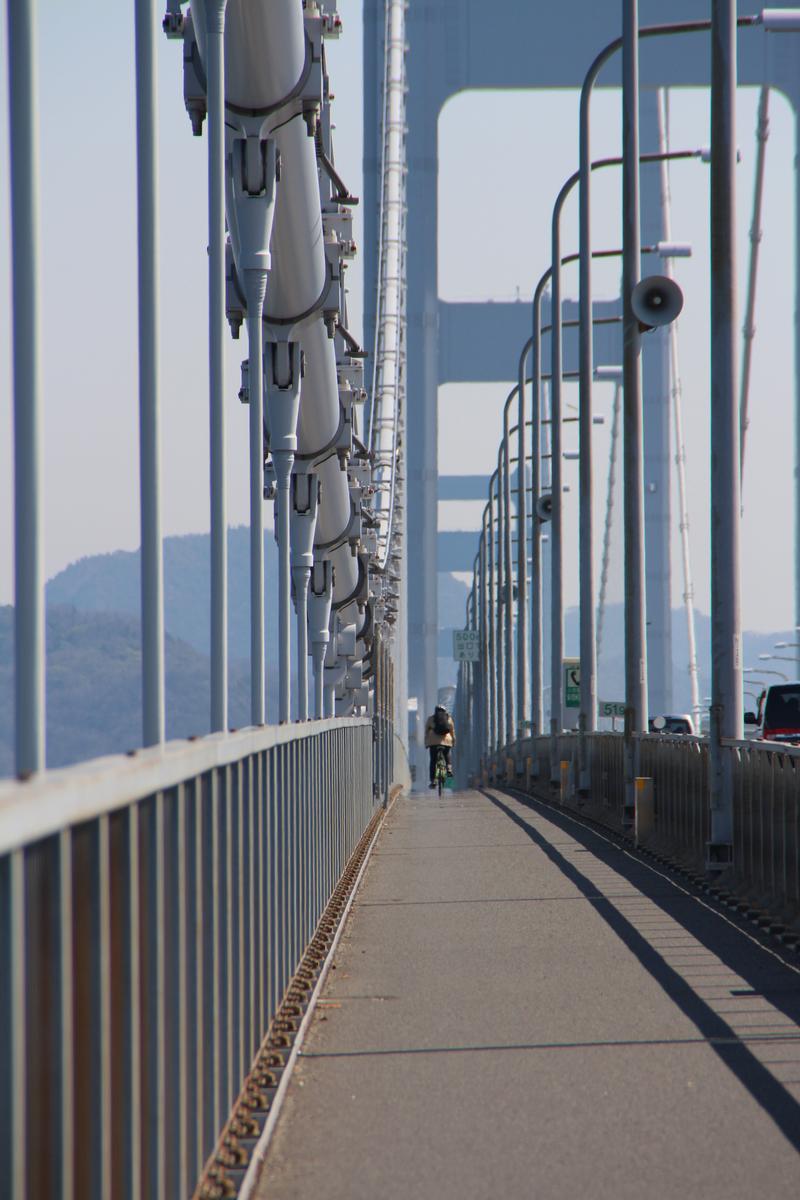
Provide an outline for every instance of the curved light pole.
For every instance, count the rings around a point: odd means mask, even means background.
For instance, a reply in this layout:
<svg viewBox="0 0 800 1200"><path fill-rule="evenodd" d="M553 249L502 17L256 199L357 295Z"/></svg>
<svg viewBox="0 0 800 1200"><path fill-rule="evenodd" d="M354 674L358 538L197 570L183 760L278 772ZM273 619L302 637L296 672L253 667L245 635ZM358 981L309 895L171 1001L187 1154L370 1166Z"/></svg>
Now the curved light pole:
<svg viewBox="0 0 800 1200"><path fill-rule="evenodd" d="M487 591L487 525L488 503L484 508L482 519L482 527L479 551L480 585L480 618L481 640L480 646L481 660L481 679L483 712L482 745L484 758L490 754L494 715L491 705L490 688L489 625Z"/></svg>
<svg viewBox="0 0 800 1200"><path fill-rule="evenodd" d="M759 660L765 662L769 661L773 662L777 661L788 662L794 664L796 660L784 656L764 654L759 654L758 656ZM783 672L775 672L782 675L783 678L788 681L791 677Z"/></svg>
<svg viewBox="0 0 800 1200"><path fill-rule="evenodd" d="M581 703L579 723L584 732L596 729L596 656L594 615L593 512L591 450L581 457L579 472L579 521L581 661L588 663L588 670L581 669ZM575 185L582 182L583 175L580 169L568 177L557 194L551 217L551 264L535 287L532 300L533 385L532 410L538 421L539 403L537 377L539 370L541 329L540 322L541 299L548 281L552 279L551 322L551 403L554 431L558 429L561 403L561 352L563 324L561 318L561 268L570 262L581 260L581 253L561 257L560 249L560 222L565 202ZM561 528L558 504L554 502L552 520L551 620L553 645L557 652L551 656L551 732L554 719L560 723L561 679L561 660L563 656L563 592L561 588ZM531 721L534 734L542 731L542 695L541 668L536 678L537 653L541 656L541 627L537 628L537 601L534 584L531 641ZM650 153L640 156L640 163L703 157L703 152L699 149ZM579 443L590 448L592 416L590 395L589 408L579 407ZM588 164L588 172L624 165L622 156L600 158ZM586 328L590 341L593 318L585 322L581 309L580 328L580 366L583 370L583 341ZM533 580L541 569L538 547L534 551ZM539 493L538 478L532 490L532 517L535 522L535 500ZM590 257L605 257L618 251L590 252ZM561 496L554 478L551 489L553 497ZM560 615L562 633L559 640L557 626ZM520 361L520 375L525 353L524 349Z"/></svg>
<svg viewBox="0 0 800 1200"><path fill-rule="evenodd" d="M505 650L505 695L506 745L514 743L516 733L514 707L515 664L513 579L511 519L510 451L509 446L509 416L511 395L503 408L503 439L501 448L503 495L502 505L503 523L503 558L504 570L502 575L505 607L504 622Z"/></svg>
<svg viewBox="0 0 800 1200"><path fill-rule="evenodd" d="M533 428L531 485L532 555L531 676L531 725L534 736L543 732L541 561L536 504L540 490L539 451L538 430L540 421L541 363L541 337L548 327L559 348L561 343L560 304L551 303L552 316L550 327L541 325L541 302L547 285L560 271L554 272L552 262L537 282L532 298L531 377L531 423ZM556 529L555 514L561 494L559 466L558 486L554 475L551 481L552 510L551 557L551 733L554 719L560 723L561 705L561 660L563 656L563 591L561 583L561 549L560 520ZM591 560L592 503L591 495L582 510L580 541L582 563ZM564 201L580 177L577 171L565 182L555 202L553 228L555 232ZM640 156L643 162L662 161L666 158L702 158L702 150L692 150ZM560 460L560 425L551 395L551 440L557 437L558 443L552 442L553 461ZM674 247L668 242L641 248L641 254L668 254ZM621 165L621 158L600 159L592 166L596 169ZM622 249L592 251L592 258L620 257ZM594 615L593 598L586 620L590 627L591 642L594 646ZM573 253L559 258L560 268L579 260L579 254ZM590 447L591 439L585 435L579 444ZM555 365L551 362L551 394L553 386L552 376L556 374ZM559 380L568 376L559 368ZM554 234L553 240L560 247L560 239ZM584 609L581 604L581 621L583 627ZM555 355L560 368L560 351Z"/></svg>
<svg viewBox="0 0 800 1200"><path fill-rule="evenodd" d="M489 640L490 686L491 733L491 748L493 752L499 748L502 723L500 720L498 688L497 655L497 623L496 619L497 581L496 566L493 489L497 481L498 473L496 469L490 479L487 509L488 513L488 578Z"/></svg>
<svg viewBox="0 0 800 1200"><path fill-rule="evenodd" d="M603 66L624 45L625 37L617 37L604 47L590 65L581 88L579 108L579 149L580 195L579 228L580 260L579 311L581 322L579 408L587 429L592 408L591 273L590 179L591 174L590 127L590 104L593 87ZM721 69L714 88L714 64L720 65L726 57L735 78L735 35L737 27L761 25L767 30L795 30L800 27L800 13L796 10L763 10L758 14L737 18L730 0L713 0L713 19L639 27L635 0L624 0L623 13L628 16L628 85L637 83L638 71L634 64L640 39L709 31L724 19L727 32L726 54L716 54L721 38L712 38L712 133L715 123L715 112L719 114L727 107L732 131L732 105L722 101L720 82L725 78ZM722 720L723 729L712 722L711 843L730 845L732 816L730 789L722 778L720 735L730 732L734 737L741 724L736 681L738 669L735 665L730 679L714 688L715 704L711 707ZM738 590L735 584L731 595L729 572L725 570L725 582L712 569L712 579L717 579L722 601L719 617L712 624L712 664L735 663L740 643L740 628L730 628L730 613L737 608ZM642 701L642 673L646 679L646 667L633 679L635 660L646 665L643 621L636 620L634 635L627 635L628 573L637 575L635 592L643 594L642 562L633 560L626 575L626 685L633 687L633 696L626 696L626 705L633 698ZM725 200L725 188L732 189L732 163L733 143L727 134L721 138L717 124L718 134L711 142L726 145L724 169L720 152L712 155L712 211L716 211L713 197L718 197L723 207L729 205L733 190ZM712 292L721 293L730 272L730 256L726 267L712 250ZM726 549L722 556L739 562L735 544L738 531L733 523L726 522ZM631 320L627 324L626 341L630 341L630 370L626 373L633 384L633 352L637 338ZM624 193L630 231L636 219L638 239L638 214L631 211L632 190L629 186ZM634 724L643 730L647 729L645 696L644 705L634 706ZM716 523L718 505L712 496L712 525ZM725 349L717 351L719 359L729 355L726 336L723 342ZM728 470L723 481L718 479L718 487L729 489ZM633 115L634 104L630 104L624 120ZM627 387L626 407L634 398ZM630 254L631 270L639 265ZM634 164L631 160L629 179L633 180ZM715 261L720 265L721 277L714 267ZM712 331L712 345L719 343ZM631 53L631 40L635 43L635 52ZM712 299L712 328L715 307ZM628 305L629 297L623 296L623 303ZM727 462L728 446L723 451ZM623 65L623 83L627 73ZM631 145L639 142L634 136ZM627 156L632 159L631 146Z"/></svg>

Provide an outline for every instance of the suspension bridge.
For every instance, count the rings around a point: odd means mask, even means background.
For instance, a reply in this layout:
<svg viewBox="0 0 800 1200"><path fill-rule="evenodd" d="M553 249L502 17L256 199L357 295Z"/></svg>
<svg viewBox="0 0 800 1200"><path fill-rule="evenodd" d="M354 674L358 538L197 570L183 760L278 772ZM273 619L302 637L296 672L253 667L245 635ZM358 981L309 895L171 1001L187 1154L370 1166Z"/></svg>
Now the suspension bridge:
<svg viewBox="0 0 800 1200"><path fill-rule="evenodd" d="M141 744L124 753L53 770L46 762L42 295L48 280L40 246L37 30L49 13L37 0L6 0L14 451L14 777L0 783L0 1163L9 1200L427 1196L797 1196L800 1166L800 747L744 736L740 523L770 92L800 103L800 8L678 3L651 25L633 0L610 6L534 6L363 0L363 196L335 153L355 134L335 118L334 42L351 35L333 0L172 0L129 4L134 59L138 370L141 675ZM194 199L207 222L207 391L201 401L209 433L209 734L165 739L163 356L166 306L160 282L158 38L171 41L186 112L185 135L205 140L207 196ZM553 184L547 271L529 283L530 304L455 304L439 299L437 279L437 114L463 88L581 89L573 174ZM682 398L676 261L691 250L673 239L671 164L692 158L710 164L711 522L711 697L700 697ZM492 476L438 476L437 388L443 381L511 380ZM227 411L234 404L247 429L249 725L230 727ZM443 569L469 577L454 699L456 790L429 791L422 725L440 698L437 589ZM735 95L741 84L760 86L742 369L738 365ZM693 732L678 737L650 724L671 709L670 555L673 524L679 527ZM623 510L625 695L603 707L596 684L606 622L615 505ZM671 91L702 86L711 102L710 146L676 146L669 131ZM592 91L622 86L622 153L604 158L592 152ZM614 241L600 245L590 216L597 173L619 173L623 205ZM597 508L594 388L614 383L604 514ZM485 500L477 531L454 541L436 527L439 498ZM563 430L578 425L578 537L572 545L564 515ZM579 655L565 657L564 561L579 561ZM346 272L364 250L364 329L357 328ZM593 264L620 260L619 296L593 295ZM573 192L579 206L578 246L567 246L560 216ZM244 345L238 397L230 394L225 358ZM278 568L266 571L265 516L273 517ZM579 264L578 298L566 296L565 266ZM278 660L268 664L266 612L277 633ZM566 380L578 381L577 416L565 405ZM355 206L363 207L363 248L354 237ZM669 509L673 444L677 523Z"/></svg>

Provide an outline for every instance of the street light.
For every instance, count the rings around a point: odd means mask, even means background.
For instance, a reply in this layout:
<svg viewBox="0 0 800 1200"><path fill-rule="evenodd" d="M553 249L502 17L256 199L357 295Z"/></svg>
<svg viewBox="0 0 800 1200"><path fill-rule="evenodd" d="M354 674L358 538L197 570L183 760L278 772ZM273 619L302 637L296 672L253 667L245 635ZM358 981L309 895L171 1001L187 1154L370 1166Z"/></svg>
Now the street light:
<svg viewBox="0 0 800 1200"><path fill-rule="evenodd" d="M759 659L763 661L779 661L788 662L796 665L796 661L794 658L785 656L763 654L759 654ZM789 675L784 677L788 679Z"/></svg>
<svg viewBox="0 0 800 1200"><path fill-rule="evenodd" d="M585 733L596 730L596 649L595 645L592 542L592 465L590 451L582 456L579 475L580 643L581 672L579 726L581 732L579 781L582 789L588 785ZM551 223L551 369L552 373L551 404L555 432L560 426L561 392L561 345L562 337L560 219L567 197L582 175L580 169L565 181L555 200ZM552 654L551 667L551 732L555 733L561 724L560 701L563 632L559 635L558 620L563 620L563 600L561 594L561 530L560 513L553 511L553 571L551 579ZM579 443L590 448L592 419L591 406L579 405ZM640 156L639 162L651 162L700 157L700 150L659 152ZM626 166L624 156L597 160L589 164L589 172L612 166ZM683 256L692 251L684 245L663 243L649 249L667 256L674 249ZM579 320L581 341L587 328L590 339L593 318ZM558 460L559 445L553 444L554 462ZM553 480L553 494L559 493L558 480ZM537 320L534 312L534 339L537 335Z"/></svg>
<svg viewBox="0 0 800 1200"><path fill-rule="evenodd" d="M800 29L800 10L764 9L758 14L736 18L732 0L713 0L712 19L638 27L637 0L623 0L624 36L607 43L591 64L581 86L579 128L580 198L579 229L580 253L580 406L587 435L592 407L591 268L590 180L591 176L590 104L593 87L604 64L625 44L623 71L623 119L629 136L627 184L623 189L623 209L632 241L638 241L638 172L630 146L638 147L638 40L676 34L714 31L720 34L712 38L712 207L715 220L712 235L712 379L722 386L712 385L712 425L719 436L724 430L724 445L712 437L716 456L725 462L712 481L712 581L720 595L720 605L712 605L712 658L714 687L711 788L711 843L729 856L732 837L732 792L723 776L720 736L741 734L741 707L736 662L742 632L738 620L738 526L733 516L720 511L729 497L731 471L738 468L738 444L728 428L733 412L732 393L733 335L732 313L722 297L734 297L732 223L734 188L732 165L734 156L732 82L735 76L735 34L737 26L762 26L766 30L795 31ZM626 676L629 672L636 697L642 698L646 675L641 598L639 594L635 636L626 637ZM591 471L587 455L586 476L582 475L582 502L591 505ZM581 579L581 604L590 603L593 581ZM631 279L638 268L638 255L628 255ZM726 403L717 403L715 422L713 395L725 393ZM645 710L637 713L639 728L647 729ZM631 341L638 343L637 329L630 321ZM714 569L718 557L726 568ZM637 381L631 368L630 375L634 389ZM627 663L636 653L639 663ZM730 462L736 450L737 464Z"/></svg>
<svg viewBox="0 0 800 1200"><path fill-rule="evenodd" d="M541 276L533 292L532 307L532 338L525 344L520 359L522 363L530 343L532 354L531 382L532 386L531 422L534 431L531 473L533 496L538 496L540 489L538 443L538 430L540 422L541 358L541 335L548 327L541 327L541 303L548 281L553 283L551 302L551 381L558 380L558 407L554 401L555 383L551 387L552 448L554 464L560 461L560 380L568 376L560 368L561 331L563 324L560 319L560 282L560 272L553 269L556 258ZM560 722L561 669L559 665L563 656L563 597L561 579L561 531L554 512L551 554L551 733L554 721ZM542 691L541 562L538 547L534 538L534 552L531 637L531 716L533 733L542 733L543 712ZM581 509L580 528L580 555L582 564L591 559L592 495ZM563 185L555 202L553 220L553 249L560 249L559 218L567 197L580 175L576 171ZM641 155L642 162L700 158L696 149ZM642 254L671 255L673 248L685 257L687 244L662 242L640 248ZM590 626L589 637L594 648L594 615L593 603L584 618L584 607L581 602L581 623ZM591 169L621 165L622 158L597 159ZM592 251L592 258L620 257L622 249ZM558 261L559 268L579 260L579 253L562 256ZM590 438L581 431L584 417L579 413L579 443L590 446ZM560 465L552 480L552 495L560 494ZM587 716L586 729L596 727L595 714ZM585 455L580 460L581 479L586 472ZM581 675L582 696L586 689L583 669ZM594 421L594 414L589 414L589 431ZM590 689L592 695L596 694L596 685L592 683Z"/></svg>
<svg viewBox="0 0 800 1200"><path fill-rule="evenodd" d="M783 672L775 670L771 670L764 668L743 668L743 674L748 674L756 672L760 675L774 675L787 680L788 678ZM758 682L763 683L763 680L753 680L753 682Z"/></svg>

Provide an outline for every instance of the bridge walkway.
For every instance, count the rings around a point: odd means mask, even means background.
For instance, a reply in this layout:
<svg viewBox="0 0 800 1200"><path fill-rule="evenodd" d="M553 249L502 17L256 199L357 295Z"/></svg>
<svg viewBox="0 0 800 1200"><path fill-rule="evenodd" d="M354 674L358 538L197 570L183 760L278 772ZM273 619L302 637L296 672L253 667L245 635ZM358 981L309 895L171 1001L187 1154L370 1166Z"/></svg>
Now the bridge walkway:
<svg viewBox="0 0 800 1200"><path fill-rule="evenodd" d="M256 1194L270 1200L308 1196L353 1200L541 1198L736 1198L797 1198L800 1188L800 973L789 954L757 938L678 880L557 809L498 791L414 795L395 804L374 851L291 1081Z"/></svg>

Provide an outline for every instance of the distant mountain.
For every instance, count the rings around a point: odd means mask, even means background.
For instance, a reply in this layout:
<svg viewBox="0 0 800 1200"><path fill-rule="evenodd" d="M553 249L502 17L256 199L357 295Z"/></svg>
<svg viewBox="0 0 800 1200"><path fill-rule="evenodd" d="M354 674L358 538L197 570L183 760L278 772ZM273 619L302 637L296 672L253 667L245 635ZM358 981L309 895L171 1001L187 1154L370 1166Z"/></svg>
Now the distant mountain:
<svg viewBox="0 0 800 1200"><path fill-rule="evenodd" d="M621 603L609 605L606 610L602 645L598 663L598 698L618 701L624 698L624 607ZM451 575L439 574L439 603L440 625L438 644L440 685L455 682L457 670L452 658L452 629L464 628L467 587L461 580ZM672 609L673 711L686 713L692 707L688 669L689 655L685 609ZM769 633L743 631L743 666L782 672L792 679L800 677L800 670L791 662L762 662L758 655L777 653L791 658L791 650L774 651L776 641L792 642L799 640L792 630ZM695 611L695 626L700 700L709 695L711 686L710 647L711 625L709 615ZM577 656L579 644L579 614L577 608L568 608L565 613L565 656ZM547 655L548 628L545 622L545 659ZM780 676L767 674L764 679L778 682ZM549 682L549 665L545 666L545 683ZM745 707L752 707L751 701L746 697ZM745 690L749 690L745 675Z"/></svg>
<svg viewBox="0 0 800 1200"><path fill-rule="evenodd" d="M166 632L183 640L202 654L209 655L210 632L210 585L209 538L207 534L168 537L164 539L164 616ZM138 551L121 551L79 559L48 581L46 595L48 604L70 605L83 612L113 612L130 614L138 619L140 611L140 557ZM228 652L231 659L249 660L250 645L249 568L249 531L245 526L228 530ZM265 536L265 606L268 662L277 664L277 623L274 617L276 604L278 561L275 540L270 531Z"/></svg>
<svg viewBox="0 0 800 1200"><path fill-rule="evenodd" d="M47 648L48 762L52 767L141 745L140 689L139 552L118 552L81 559L54 577L47 585ZM189 535L164 539L167 718L167 736L178 737L207 732L209 725L209 536ZM228 601L229 607L230 725L247 725L249 709L249 530L241 526L228 532ZM467 587L456 575L439 574L439 685L456 682L456 667L452 660L452 629L464 628ZM0 608L0 775L11 771L13 762L13 608ZM607 607L599 676L599 696L605 700L624 697L624 609L618 604ZM277 623L275 619L277 551L271 532L265 535L265 613L269 720L276 720L272 684L277 672ZM673 610L673 710L689 710L688 652L684 610ZM772 652L776 641L796 641L794 633L743 634L744 665L760 667L759 654ZM698 612L696 626L701 701L710 691L710 620ZM578 653L578 610L565 612L565 648L567 655ZM763 663L764 667L797 677L793 662Z"/></svg>
<svg viewBox="0 0 800 1200"><path fill-rule="evenodd" d="M81 612L72 606L50 605L47 610L46 627L47 665L46 669L47 765L56 767L141 746L141 652L138 620L122 613ZM171 739L203 734L209 731L209 659L181 640L168 635L165 642L166 736ZM0 607L0 776L12 774L14 763L13 650L13 607ZM232 663L229 684L229 718L231 726L247 725L249 709L249 670L238 663Z"/></svg>

